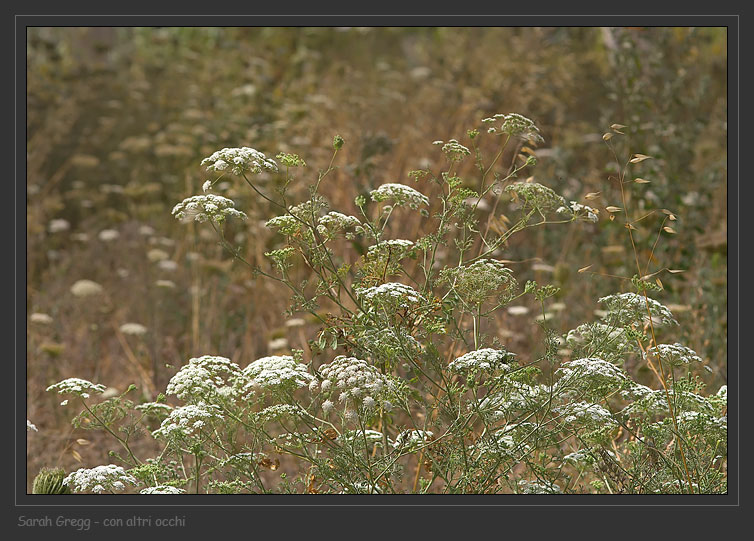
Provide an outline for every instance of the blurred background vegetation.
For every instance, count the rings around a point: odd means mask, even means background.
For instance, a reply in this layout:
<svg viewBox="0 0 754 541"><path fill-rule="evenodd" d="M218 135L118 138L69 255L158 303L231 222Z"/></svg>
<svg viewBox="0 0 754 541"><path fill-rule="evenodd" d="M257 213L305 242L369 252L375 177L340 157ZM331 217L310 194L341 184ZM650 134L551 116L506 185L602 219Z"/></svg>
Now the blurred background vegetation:
<svg viewBox="0 0 754 541"><path fill-rule="evenodd" d="M201 354L223 354L243 366L261 356L302 348L317 335L318 325L305 318L286 325L287 291L274 283L252 277L221 250L210 227L180 224L169 215L174 203L197 193L207 176L198 162L221 147L251 146L272 157L280 151L299 153L308 164L293 191L302 200L318 169L327 168L336 132L347 141L323 190L336 210L355 214L354 197L384 182L412 183L407 171L423 167L438 171L445 161L431 141L453 138L468 144L466 132L494 113L518 112L536 121L546 142L536 149L535 179L574 201L600 191L592 206L620 205L620 190L608 179L617 167L601 136L613 122L626 125L625 137L613 139L623 158L636 151L655 158L642 163L641 176L652 183L632 188L630 206L637 211L662 207L674 211L676 236L663 236L654 253L653 268L687 269L684 274L662 275L664 289L655 297L671 307L681 324L673 337L699 352L711 370L698 373L713 393L727 380L727 66L726 28L29 28L27 32L27 416L40 430L28 436L28 483L43 466L80 467L108 463L106 435L71 429L72 411L44 388L66 377L82 377L122 391L133 381L145 400L154 398L180 365ZM509 260L521 284L529 278L563 288L548 308L548 321L561 333L594 319L598 296L626 290L626 284L604 274L630 276L636 272L625 229L602 212L600 223L551 226L514 238L498 257ZM263 254L281 242L262 224L275 210L232 181L226 190L250 220L230 224L230 235L253 263L270 266ZM524 359L542 354L542 331L534 324L538 308L532 304L529 313L500 311L497 328L488 330ZM641 260L649 258L661 217L648 217L637 241ZM90 297L75 296L70 286L82 279L96 281L104 290ZM394 235L409 239L426 228L418 217L401 225ZM641 378L656 386L646 368L635 366ZM140 323L146 332L135 331L124 323ZM598 274L576 273L587 264ZM431 196L429 183L417 188ZM277 179L266 177L270 192Z"/></svg>

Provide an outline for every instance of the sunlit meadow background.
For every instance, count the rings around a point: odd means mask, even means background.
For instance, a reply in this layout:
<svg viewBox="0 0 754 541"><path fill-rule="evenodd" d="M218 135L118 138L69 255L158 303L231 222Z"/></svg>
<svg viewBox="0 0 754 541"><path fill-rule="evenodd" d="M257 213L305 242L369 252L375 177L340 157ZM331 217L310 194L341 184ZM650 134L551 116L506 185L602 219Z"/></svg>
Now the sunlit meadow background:
<svg viewBox="0 0 754 541"><path fill-rule="evenodd" d="M108 395L135 383L143 400L152 400L187 359L205 354L223 355L244 366L256 358L300 348L312 359L307 341L316 337L319 326L303 316L287 323L288 290L273 282L254 278L223 251L209 226L179 224L169 213L175 203L199 192L207 176L198 162L221 147L251 146L272 157L280 151L295 152L307 160L306 178L291 189L303 201L318 169L327 168L336 132L346 141L322 190L337 210L355 215L354 197L386 182L413 183L406 173L419 168L438 170L444 159L431 141L456 138L464 144L466 131L495 113L518 112L536 121L545 139L536 152L535 178L570 199L581 201L586 193L601 192L589 205L602 208L621 203L618 189L608 178L616 169L602 135L613 122L628 126L617 148L654 157L643 165L642 176L652 182L631 193L632 208L670 208L677 216L675 237L664 236L655 251L655 268L687 269L685 273L663 276L664 290L655 296L672 309L681 325L674 338L697 351L711 370L698 371L711 393L727 382L726 30L717 28L29 28L27 35L27 418L40 429L27 435L28 486L42 466L60 466L68 470L112 462L106 453L116 445L104 434L72 429L70 420L77 412L44 388L66 377L80 377L109 386ZM548 308L548 320L562 333L596 317L597 297L621 290L621 281L607 275L632 276L633 254L624 228L603 211L599 225L551 226L515 238L497 257L508 260L521 284L530 278L562 288ZM271 265L263 254L279 242L263 222L276 213L240 183L231 182L226 192L250 218L229 223L232 237L252 264ZM544 349L536 305L499 313L495 334L525 361ZM417 214L395 228L399 237L412 239L425 230ZM639 256L646 261L656 237L656 222L638 237ZM102 286L99 295L77 296L73 284L88 279ZM646 366L625 366L639 381L657 386ZM156 443L146 437L133 447L146 455ZM272 481L285 467L266 474ZM589 264L594 274L576 272Z"/></svg>

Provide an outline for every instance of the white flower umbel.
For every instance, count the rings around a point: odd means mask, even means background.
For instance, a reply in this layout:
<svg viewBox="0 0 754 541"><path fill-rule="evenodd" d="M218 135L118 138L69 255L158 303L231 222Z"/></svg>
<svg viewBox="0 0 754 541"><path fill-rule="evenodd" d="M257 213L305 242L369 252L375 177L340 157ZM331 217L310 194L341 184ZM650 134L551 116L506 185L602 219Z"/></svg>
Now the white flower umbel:
<svg viewBox="0 0 754 541"><path fill-rule="evenodd" d="M232 386L242 373L240 367L229 359L219 356L205 355L200 357L191 359L171 378L166 389L166 394L177 396L180 400L193 401L213 398L218 395L226 396L232 394Z"/></svg>
<svg viewBox="0 0 754 541"><path fill-rule="evenodd" d="M314 378L307 370L307 366L296 361L292 356L283 355L281 356L267 356L254 361L243 369L244 380L243 391L244 397L248 398L256 391L261 389L274 390L287 390L291 391L308 385Z"/></svg>
<svg viewBox="0 0 754 541"><path fill-rule="evenodd" d="M184 494L185 490L180 488L167 485L159 485L161 486L149 487L145 488L140 491L140 494Z"/></svg>
<svg viewBox="0 0 754 541"><path fill-rule="evenodd" d="M93 281L84 279L76 281L71 287L70 290L73 295L77 297L85 297L97 295L103 292L103 287L99 284Z"/></svg>
<svg viewBox="0 0 754 541"><path fill-rule="evenodd" d="M354 288L357 294L364 304L366 310L375 309L392 314L401 309L410 309L427 302L419 292L410 286L401 283L393 282L389 282L381 285L363 289L359 288Z"/></svg>
<svg viewBox="0 0 754 541"><path fill-rule="evenodd" d="M561 414L565 422L591 428L596 428L608 426L617 425L617 421L612 416L608 410L600 405L581 401L576 403L572 403L562 406L556 407L555 411Z"/></svg>
<svg viewBox="0 0 754 541"><path fill-rule="evenodd" d="M493 126L488 128L488 132L494 134L506 134L526 140L531 140L537 142L543 142L544 140L541 136L538 128L533 121L517 113L502 114L498 113L492 117L483 119L482 122L486 124L493 124L500 122L500 126Z"/></svg>
<svg viewBox="0 0 754 541"><path fill-rule="evenodd" d="M185 223L194 220L201 223L210 220L214 222L222 222L228 217L232 217L246 219L246 214L234 208L234 202L227 198L213 194L206 194L189 197L177 204L172 210L173 216Z"/></svg>
<svg viewBox="0 0 754 541"><path fill-rule="evenodd" d="M276 173L278 169L276 162L255 149L248 147L241 147L239 148L224 148L215 152L210 156L202 160L201 165L206 166L207 170L219 172L228 172L238 175L248 171L253 174L261 173L265 171Z"/></svg>
<svg viewBox="0 0 754 541"><path fill-rule="evenodd" d="M340 233L344 233L345 238L350 239L355 238L355 234L364 234L364 229L361 223L356 217L347 215L335 211L331 211L318 219L317 231L323 238L323 240L330 240Z"/></svg>
<svg viewBox="0 0 754 541"><path fill-rule="evenodd" d="M433 432L420 430L409 429L401 432L397 435L393 444L393 448L404 450L411 449L431 442L434 438Z"/></svg>
<svg viewBox="0 0 754 541"><path fill-rule="evenodd" d="M536 209L541 212L548 210L558 209L566 206L565 199L548 187L536 182L516 182L506 187L505 191L511 194L512 198L520 202L524 210Z"/></svg>
<svg viewBox="0 0 754 541"><path fill-rule="evenodd" d="M469 374L481 372L491 373L495 371L509 371L511 367L508 364L514 360L515 355L503 349L501 350L490 348L483 348L478 350L469 352L455 359L448 365L448 369L452 372L463 374Z"/></svg>
<svg viewBox="0 0 754 541"><path fill-rule="evenodd" d="M505 302L514 297L517 286L517 282L513 276L513 271L497 260L484 258L467 265L443 269L440 273L442 281L447 282L456 294L466 302L473 305L481 303L493 296L497 298L499 302Z"/></svg>
<svg viewBox="0 0 754 541"><path fill-rule="evenodd" d="M440 140L432 142L435 145L442 145L441 151L445 154L449 161L453 162L462 160L471 153L469 149L460 143L455 139L451 139L446 143Z"/></svg>
<svg viewBox="0 0 754 541"><path fill-rule="evenodd" d="M31 431L38 432L38 428L27 419L27 432Z"/></svg>
<svg viewBox="0 0 754 541"><path fill-rule="evenodd" d="M110 242L116 240L120 237L120 233L116 230L112 229L106 229L99 232L98 237L101 241L106 242Z"/></svg>
<svg viewBox="0 0 754 541"><path fill-rule="evenodd" d="M349 402L359 405L363 405L368 409L373 409L379 401L383 406L397 389L396 383L390 377L383 374L376 368L363 360L352 357L338 356L332 362L322 365L319 369L319 373L324 380L320 386L320 392L336 394L341 402Z"/></svg>
<svg viewBox="0 0 754 541"><path fill-rule="evenodd" d="M381 447L383 444L383 435L381 432L373 430L352 430L354 431L349 430L342 433L336 438L336 442L341 443L346 443L362 447L364 446L365 440L367 445L376 445ZM391 444L390 439L387 444Z"/></svg>
<svg viewBox="0 0 754 541"><path fill-rule="evenodd" d="M557 485L551 482L541 481L536 481L520 480L518 484L519 490L519 494L562 494L562 489Z"/></svg>
<svg viewBox="0 0 754 541"><path fill-rule="evenodd" d="M702 360L695 351L678 343L672 344L661 344L648 348L647 353L651 359L659 357L663 363L667 363L674 366L688 365L693 362L702 363Z"/></svg>
<svg viewBox="0 0 754 541"><path fill-rule="evenodd" d="M206 426L213 421L220 421L223 419L221 410L217 405L200 402L197 404L191 404L176 408L170 412L169 416L163 420L160 427L152 433L155 438L175 439L180 438L198 437Z"/></svg>
<svg viewBox="0 0 754 541"><path fill-rule="evenodd" d="M49 222L48 227L48 231L51 233L57 233L69 230L70 228L70 224L67 220L63 219L54 219Z"/></svg>
<svg viewBox="0 0 754 541"><path fill-rule="evenodd" d="M392 261L397 261L413 254L416 252L415 244L412 241L403 239L392 239L382 241L377 244L370 246L368 250L368 255L375 257L385 257L389 256Z"/></svg>
<svg viewBox="0 0 754 541"><path fill-rule="evenodd" d="M53 323L53 318L47 314L43 313L32 313L30 316L30 322L35 323L46 325Z"/></svg>
<svg viewBox="0 0 754 541"><path fill-rule="evenodd" d="M562 206L557 209L557 213L565 214L579 220L587 221L593 223L597 223L598 221L599 209L595 209L586 205L581 204L572 200L568 207Z"/></svg>
<svg viewBox="0 0 754 541"><path fill-rule="evenodd" d="M135 409L142 412L146 415L152 415L158 417L164 417L170 414L174 407L164 403L150 402L146 403L140 404L135 406Z"/></svg>
<svg viewBox="0 0 754 541"><path fill-rule="evenodd" d="M617 326L626 326L633 323L642 324L648 320L647 305L655 324L678 324L670 310L656 300L634 293L629 292L620 294L611 295L600 298L598 302L606 304L607 313L604 317L606 323Z"/></svg>
<svg viewBox="0 0 754 541"><path fill-rule="evenodd" d="M106 389L105 385L99 384L95 384L87 380L76 378L69 378L47 387L46 391L54 391L60 394L75 394L85 399L89 398L91 394L102 394Z"/></svg>
<svg viewBox="0 0 754 541"><path fill-rule="evenodd" d="M513 460L517 461L530 451L530 446L526 444L520 433L532 430L529 423L525 423L522 425L510 424L503 428L487 435L477 440L468 450L472 453L478 453L478 456L493 459ZM525 430L518 430L521 428Z"/></svg>
<svg viewBox="0 0 754 541"><path fill-rule="evenodd" d="M370 196L373 201L378 202L389 200L396 206L407 206L415 210L422 206L429 206L429 200L426 196L409 186L403 184L393 183L387 183L370 192Z"/></svg>
<svg viewBox="0 0 754 541"><path fill-rule="evenodd" d="M130 322L124 324L119 327L121 333L129 335L139 336L143 335L147 332L147 328L139 323Z"/></svg>
<svg viewBox="0 0 754 541"><path fill-rule="evenodd" d="M110 464L89 469L81 468L76 471L71 473L63 480L63 484L67 484L74 492L83 492L88 490L100 494L107 491L115 492L125 490L126 483L133 485L138 485L137 480L132 475L127 473L123 467Z"/></svg>
<svg viewBox="0 0 754 541"><path fill-rule="evenodd" d="M557 382L558 389L573 389L598 395L605 394L621 389L630 382L628 376L618 367L608 362L598 358L582 358L564 362L556 372L563 377Z"/></svg>

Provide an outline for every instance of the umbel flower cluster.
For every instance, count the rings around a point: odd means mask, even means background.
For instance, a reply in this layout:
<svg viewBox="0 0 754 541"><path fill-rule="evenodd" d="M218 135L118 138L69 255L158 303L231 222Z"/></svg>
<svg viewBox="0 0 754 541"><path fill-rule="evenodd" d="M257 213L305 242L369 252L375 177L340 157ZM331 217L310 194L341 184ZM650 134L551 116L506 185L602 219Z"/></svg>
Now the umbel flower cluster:
<svg viewBox="0 0 754 541"><path fill-rule="evenodd" d="M211 222L229 256L291 290L291 327L301 334L295 350L291 334L250 359L210 354L192 357L176 370L161 395L146 398L131 389L120 395L105 394L105 385L71 377L48 387L48 391L73 396L83 409L73 420L77 429L104 430L114 438L118 463L72 472L56 490L101 493L131 491L143 494L304 492L309 494L466 493L562 494L567 493L724 493L727 489L727 386L708 392L695 370L708 367L703 357L676 340L677 322L670 309L647 292L658 291L636 277L621 282L635 287L600 298L599 317L568 330L553 328L550 317L538 318L542 349L513 352L516 342L499 330L513 313L520 322L534 305L546 310L559 288L528 281L521 287L519 269L506 251L515 249L510 237L543 225L599 228L599 209L565 199L546 184L516 180L536 163L516 153L524 145L542 141L539 128L527 117L510 112L482 120L487 131L469 130L467 140L436 141L438 173L428 168L410 172L416 187L396 182L365 189L349 213L333 209L319 190L329 182L336 156L346 143L339 135L333 139L333 161L312 180L308 199L297 203L287 190L307 163L295 154L277 153L281 166L250 147L220 149L201 162L219 177L204 184L204 194L187 198L172 210L177 220ZM227 174L242 176L262 205L270 203L279 215L265 214L269 234L260 263L250 261L224 237L222 223L229 217L246 217L230 199L208 191L226 189L217 180ZM494 216L479 203L490 193L498 196L507 227L491 227ZM158 453L142 457L140 438L154 438ZM486 157L479 140L494 134L495 158ZM261 349L270 339L254 327L252 344ZM499 162L511 146L515 151L510 163ZM165 263L168 254L152 253L150 260ZM145 332L133 326L132 341ZM406 217L419 227L405 228ZM410 231L424 231L419 238L410 237Z"/></svg>

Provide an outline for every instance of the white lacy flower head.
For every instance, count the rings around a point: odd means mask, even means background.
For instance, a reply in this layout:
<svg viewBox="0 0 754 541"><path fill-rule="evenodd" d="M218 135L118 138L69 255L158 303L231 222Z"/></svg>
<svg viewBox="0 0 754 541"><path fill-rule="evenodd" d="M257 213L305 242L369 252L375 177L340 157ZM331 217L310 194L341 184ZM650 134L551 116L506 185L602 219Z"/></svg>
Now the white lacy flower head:
<svg viewBox="0 0 754 541"><path fill-rule="evenodd" d="M374 256L385 257L389 255L392 261L397 261L406 257L410 256L416 252L415 244L412 241L403 239L393 239L389 240L385 240L369 247L368 252L369 256Z"/></svg>
<svg viewBox="0 0 754 541"><path fill-rule="evenodd" d="M46 391L54 391L60 394L75 394L85 399L89 398L91 394L102 394L106 389L105 385L99 384L95 384L87 380L76 378L69 378L47 387Z"/></svg>
<svg viewBox="0 0 754 541"><path fill-rule="evenodd" d="M469 449L472 452L476 452L482 457L501 459L511 459L518 460L530 451L530 447L520 435L518 430L521 425L514 424L510 424L505 427L477 440ZM531 426L530 423L523 423L526 427ZM531 431L530 427L525 429Z"/></svg>
<svg viewBox="0 0 754 541"><path fill-rule="evenodd" d="M173 408L173 407L169 405L164 403L152 402L149 402L141 404L135 406L135 409L142 412L147 415L153 415L159 417L163 417L169 415Z"/></svg>
<svg viewBox="0 0 754 541"><path fill-rule="evenodd" d="M659 357L663 363L667 363L674 366L688 365L693 362L702 363L702 359L693 350L678 343L673 344L661 344L648 348L647 353L652 358Z"/></svg>
<svg viewBox="0 0 754 541"><path fill-rule="evenodd" d="M601 427L617 425L617 422L606 408L598 404L581 401L580 402L567 404L563 406L556 407L554 410L562 415L566 423L575 424L591 427Z"/></svg>
<svg viewBox="0 0 754 541"><path fill-rule="evenodd" d="M623 326L634 323L641 324L648 320L647 305L649 306L649 311L655 324L678 324L670 310L656 300L634 293L629 292L601 297L598 302L606 304L607 314L603 317L608 324Z"/></svg>
<svg viewBox="0 0 754 541"><path fill-rule="evenodd" d="M668 403L667 401L669 397L675 411L694 411L714 415L716 410L713 404L714 397L707 398L692 392L686 391L682 391L678 392L674 389L668 389L667 394L663 388L646 393L622 410L620 414L633 415L639 415L643 414L651 416L661 414L669 415Z"/></svg>
<svg viewBox="0 0 754 541"><path fill-rule="evenodd" d="M30 322L35 323L43 324L45 325L53 323L53 318L47 314L43 313L32 313L30 316Z"/></svg>
<svg viewBox="0 0 754 541"><path fill-rule="evenodd" d="M120 326L121 333L131 335L139 336L143 335L147 332L147 328L139 323L130 322L124 324Z"/></svg>
<svg viewBox="0 0 754 541"><path fill-rule="evenodd" d="M401 206L406 205L415 210L422 206L429 205L429 199L424 195L413 188L404 184L392 183L387 183L370 192L371 199L376 202L391 200L394 205Z"/></svg>
<svg viewBox="0 0 754 541"><path fill-rule="evenodd" d="M140 494L184 494L185 490L180 488L167 485L159 485L159 486L143 488L140 492Z"/></svg>
<svg viewBox="0 0 754 541"><path fill-rule="evenodd" d="M476 304L482 303L490 297L495 296L501 303L510 299L516 294L517 282L513 276L513 271L497 260L484 258L467 265L443 269L440 274L442 281L447 282L460 297L467 303Z"/></svg>
<svg viewBox="0 0 754 541"><path fill-rule="evenodd" d="M548 187L536 182L516 182L506 187L505 191L511 194L514 200L520 201L524 210L535 209L542 211L561 208L566 206L565 199Z"/></svg>
<svg viewBox="0 0 754 541"><path fill-rule="evenodd" d="M200 402L196 404L191 404L173 409L167 418L163 420L160 427L152 433L155 438L164 438L168 439L181 438L196 437L200 436L202 429L213 421L219 421L223 419L221 408L213 404L208 404L204 402Z"/></svg>
<svg viewBox="0 0 754 541"><path fill-rule="evenodd" d="M350 239L355 238L355 234L364 234L364 229L361 223L356 217L343 214L336 211L331 211L318 219L317 232L326 240L330 240L340 233L345 232L345 238Z"/></svg>
<svg viewBox="0 0 754 541"><path fill-rule="evenodd" d="M240 175L244 172L248 171L254 174L262 173L264 171L273 172L277 172L278 168L275 161L266 157L264 154L250 147L242 147L238 148L224 148L215 152L210 156L202 160L201 165L206 166L207 170L219 172L228 171L236 175Z"/></svg>
<svg viewBox="0 0 754 541"><path fill-rule="evenodd" d="M267 356L254 361L242 370L244 377L243 393L246 398L250 397L254 392L260 389L279 390L292 390L307 386L315 378L308 371L307 366L296 361L292 356L286 355L279 356Z"/></svg>
<svg viewBox="0 0 754 541"><path fill-rule="evenodd" d="M431 442L434 438L433 432L413 429L408 429L399 433L396 437L393 446L395 449L410 448Z"/></svg>
<svg viewBox="0 0 754 541"><path fill-rule="evenodd" d="M339 392L339 400L343 402L350 401L358 405L364 404L367 409L373 409L379 401L384 407L386 402L397 390L396 382L388 376L383 374L376 368L363 360L352 357L347 357L342 355L337 357L332 361L321 366L318 371L323 380L320 387L322 393Z"/></svg>
<svg viewBox="0 0 754 541"><path fill-rule="evenodd" d="M109 242L117 239L120 237L120 233L116 230L112 229L106 229L99 232L98 237L101 241L105 242Z"/></svg>
<svg viewBox="0 0 754 541"><path fill-rule="evenodd" d="M562 494L562 489L554 483L545 481L536 481L520 480L518 484L520 494Z"/></svg>
<svg viewBox="0 0 754 541"><path fill-rule="evenodd" d="M476 372L508 371L512 368L508 364L514 360L515 354L509 352L503 349L501 350L490 348L483 348L478 350L469 352L455 359L448 365L448 369L452 372L464 374Z"/></svg>
<svg viewBox="0 0 754 541"><path fill-rule="evenodd" d="M76 281L71 287L70 290L73 295L77 297L85 297L97 295L103 292L103 287L99 284L91 280L84 279Z"/></svg>
<svg viewBox="0 0 754 541"><path fill-rule="evenodd" d="M433 142L433 145L442 145L442 151L450 161L460 161L471 153L469 149L460 143L455 139L451 139L446 143L440 140Z"/></svg>
<svg viewBox="0 0 754 541"><path fill-rule="evenodd" d="M89 490L98 494L107 491L124 491L126 483L133 485L138 485L137 480L120 466L110 464L95 467L90 469L81 468L76 471L71 473L63 480L63 484L67 484L74 492L81 492Z"/></svg>
<svg viewBox="0 0 754 541"><path fill-rule="evenodd" d="M292 235L298 231L302 226L301 222L294 216L289 214L274 217L265 222L265 226L269 228L276 228L283 234L288 235Z"/></svg>
<svg viewBox="0 0 754 541"><path fill-rule="evenodd" d="M589 351L598 346L604 359L620 365L623 361L623 353L630 351L635 351L637 348L635 340L630 338L624 327L607 325L601 322L583 323L566 334L566 342L571 349L584 348Z"/></svg>
<svg viewBox="0 0 754 541"><path fill-rule="evenodd" d="M189 197L177 204L172 210L173 216L185 223L194 220L201 223L210 220L216 222L222 222L228 217L232 217L246 219L246 214L234 208L234 202L227 198L213 194L206 194Z"/></svg>
<svg viewBox="0 0 754 541"><path fill-rule="evenodd" d="M477 407L480 414L488 418L491 422L495 422L516 411L529 410L536 407L541 402L549 399L551 391L549 387L544 385L530 385L514 380L507 380L503 391L490 395L479 401Z"/></svg>
<svg viewBox="0 0 754 541"><path fill-rule="evenodd" d="M558 213L566 214L575 218L594 223L598 222L599 209L596 209L579 203L574 201L571 201L568 207L562 206L557 209Z"/></svg>
<svg viewBox="0 0 754 541"><path fill-rule="evenodd" d="M147 257L149 261L154 262L165 260L169 258L169 254L163 250L156 248L152 248L147 253Z"/></svg>
<svg viewBox="0 0 754 541"><path fill-rule="evenodd" d="M383 446L383 435L381 432L373 430L350 430L342 433L336 438L336 442L341 443L348 443L357 445L363 447L365 440L368 445L372 445ZM388 439L389 445L391 443Z"/></svg>
<svg viewBox="0 0 754 541"><path fill-rule="evenodd" d="M578 389L584 391L593 391L597 393L606 393L620 389L630 381L627 375L618 367L613 364L598 358L582 358L564 362L556 372L563 377L556 383L560 389Z"/></svg>
<svg viewBox="0 0 754 541"><path fill-rule="evenodd" d="M48 231L51 233L56 233L66 231L70 229L70 224L67 220L63 219L54 219L49 222L48 227Z"/></svg>
<svg viewBox="0 0 754 541"><path fill-rule="evenodd" d="M533 121L517 113L502 114L498 113L492 117L483 119L482 122L486 124L501 123L499 127L493 126L488 129L488 132L494 134L506 134L526 140L532 140L536 142L543 142L544 140L541 136L538 128Z"/></svg>
<svg viewBox="0 0 754 541"><path fill-rule="evenodd" d="M587 466L591 466L596 462L595 457L586 450L581 449L568 454L563 457L563 462L566 462L582 468Z"/></svg>
<svg viewBox="0 0 754 541"><path fill-rule="evenodd" d="M363 302L366 309L374 308L380 311L384 310L390 313L394 313L399 310L404 309L410 309L427 302L419 292L410 286L396 282L389 282L384 284L363 289L361 288L355 288L357 295Z"/></svg>
<svg viewBox="0 0 754 541"><path fill-rule="evenodd" d="M229 359L219 356L205 355L200 357L191 359L171 378L166 389L166 394L174 395L183 400L192 401L199 399L209 399L215 396L232 394L233 385L242 373L240 367Z"/></svg>
<svg viewBox="0 0 754 541"><path fill-rule="evenodd" d="M38 432L38 428L27 419L27 432L31 431Z"/></svg>

